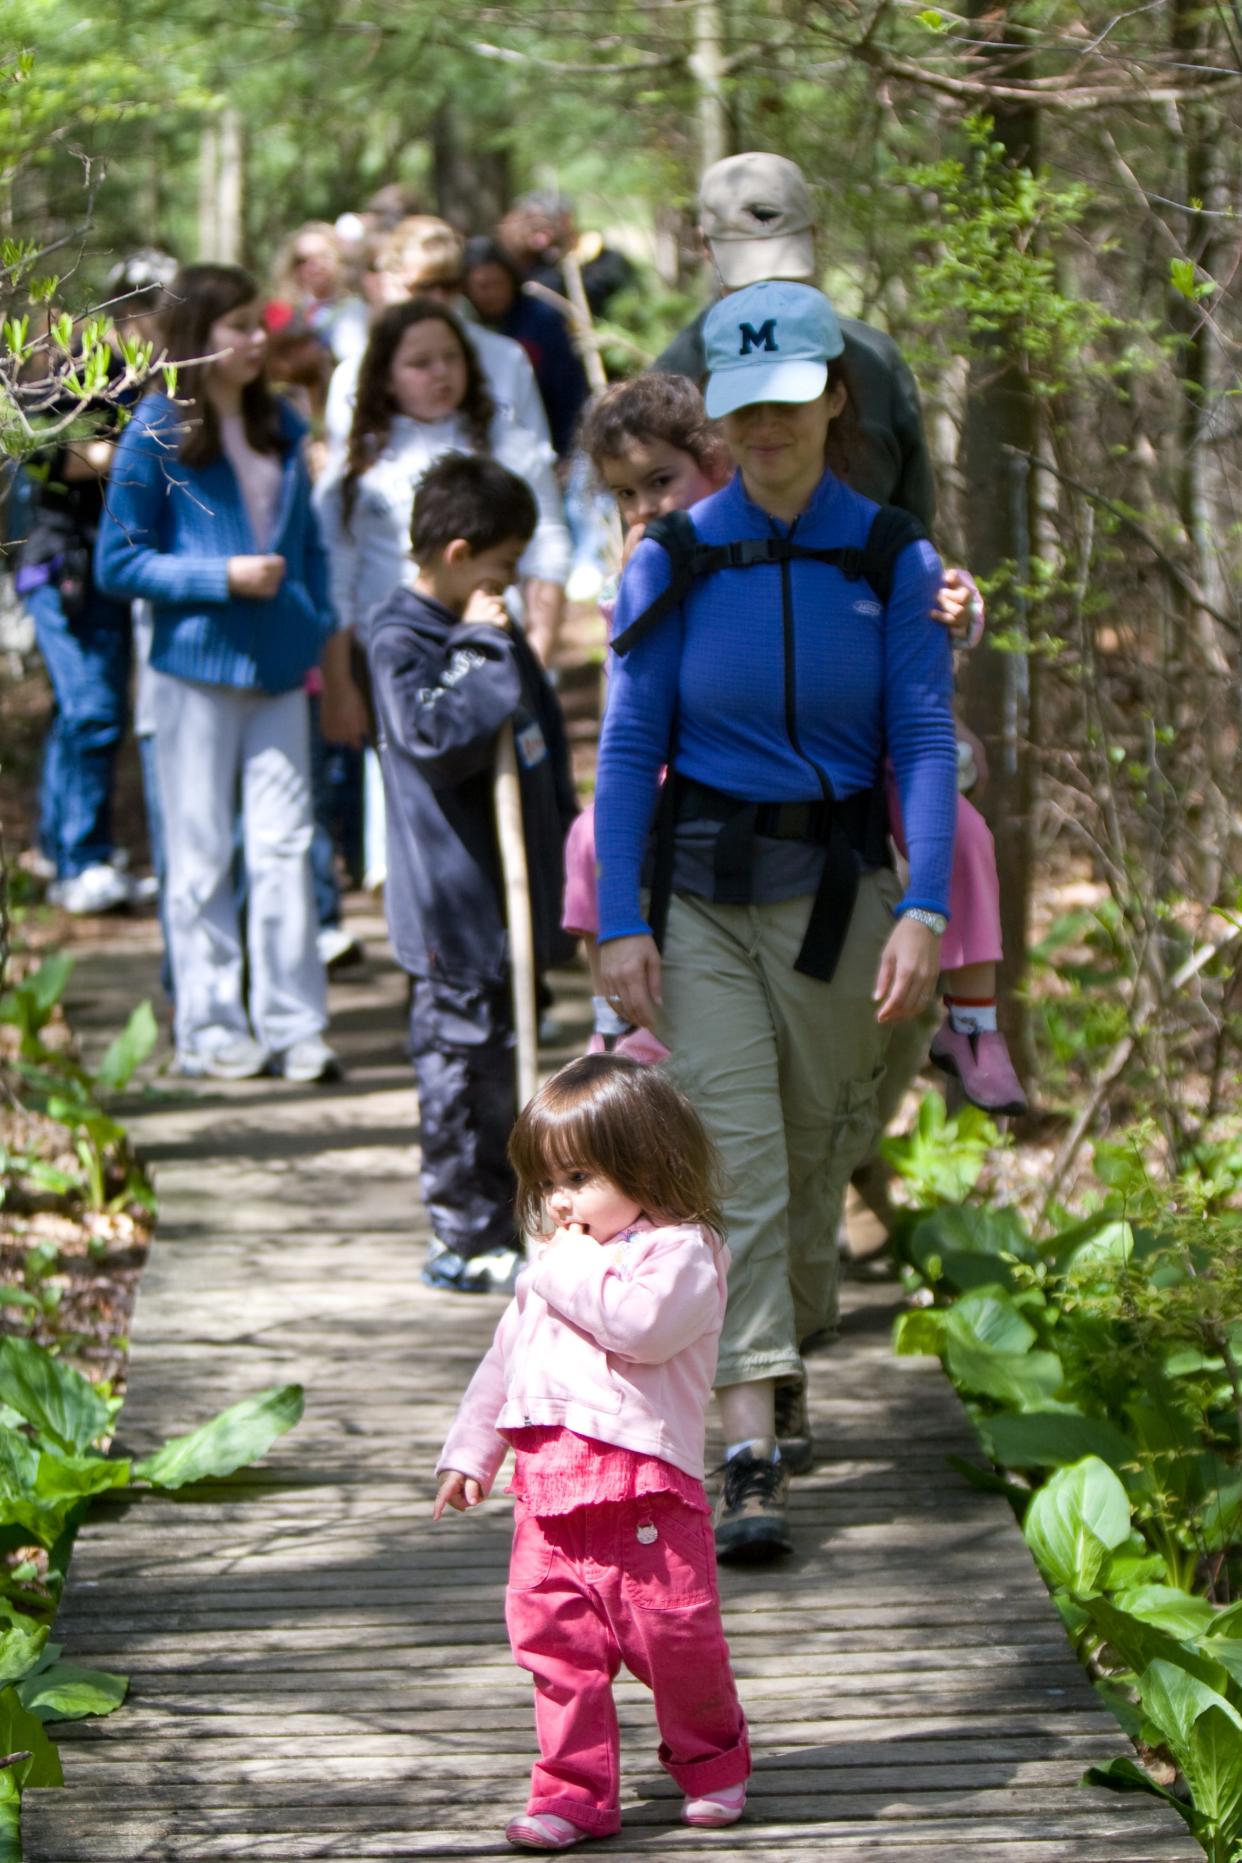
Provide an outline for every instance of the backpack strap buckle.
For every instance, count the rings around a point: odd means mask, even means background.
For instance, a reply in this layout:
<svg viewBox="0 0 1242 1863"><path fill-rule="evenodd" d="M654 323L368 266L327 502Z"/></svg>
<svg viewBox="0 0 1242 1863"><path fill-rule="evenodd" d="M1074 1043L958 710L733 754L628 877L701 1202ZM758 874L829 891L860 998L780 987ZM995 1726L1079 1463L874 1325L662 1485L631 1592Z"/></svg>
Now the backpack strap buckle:
<svg viewBox="0 0 1242 1863"><path fill-rule="evenodd" d="M723 546L727 567L744 569L781 560L780 545L785 539L766 537L734 540Z"/></svg>

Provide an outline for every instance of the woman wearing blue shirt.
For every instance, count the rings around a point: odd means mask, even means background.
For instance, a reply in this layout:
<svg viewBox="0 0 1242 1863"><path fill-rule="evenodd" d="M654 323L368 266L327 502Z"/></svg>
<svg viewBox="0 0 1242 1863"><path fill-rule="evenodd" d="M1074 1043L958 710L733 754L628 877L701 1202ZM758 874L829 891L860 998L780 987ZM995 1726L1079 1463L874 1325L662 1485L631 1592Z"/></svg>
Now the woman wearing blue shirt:
<svg viewBox="0 0 1242 1863"><path fill-rule="evenodd" d="M825 468L831 426L848 414L846 386L832 365L843 349L839 323L828 301L810 286L771 281L726 296L707 319L708 411L722 423L738 471L730 484L689 513L700 545L750 545L700 579L615 665L601 746L597 800L601 958L606 988L623 1018L657 1030L723 1154L733 1189L725 1208L733 1266L717 1379L728 1452L716 1536L721 1557L752 1561L792 1549L785 1515L788 1471L811 1461L801 1347L832 1330L836 1313L836 1232L845 1185L875 1136L877 1092L891 1026L922 1011L935 988L947 908L956 796L949 637L931 615L942 570L929 542L911 541L896 557L886 598L813 552L864 549L877 508ZM639 893L663 764L670 766L671 899L661 957ZM623 580L613 634L617 640L671 583L670 555L651 538L639 545ZM904 894L888 864L881 789L886 755L895 768L908 836L910 877Z"/></svg>
<svg viewBox="0 0 1242 1863"><path fill-rule="evenodd" d="M271 1068L296 1081L322 1080L338 1068L324 1041L327 993L317 951L309 856L312 829L306 677L333 631L325 558L310 504L301 419L269 393L264 378L265 337L256 283L238 267L202 263L183 268L169 287L159 327L165 356L177 366L174 394L149 393L118 445L96 548L96 577L107 595L152 603L156 755L168 850L167 911L179 1066L184 1073L243 1079ZM248 882L249 1002L243 993L243 952L232 878L234 828L239 790Z"/></svg>

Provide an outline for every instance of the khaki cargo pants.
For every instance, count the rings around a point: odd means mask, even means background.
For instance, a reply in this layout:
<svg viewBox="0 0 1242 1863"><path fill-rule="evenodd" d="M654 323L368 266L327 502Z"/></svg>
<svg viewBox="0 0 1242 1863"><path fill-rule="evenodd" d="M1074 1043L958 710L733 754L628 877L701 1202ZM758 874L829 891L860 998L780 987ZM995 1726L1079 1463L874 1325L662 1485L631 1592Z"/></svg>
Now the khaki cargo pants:
<svg viewBox="0 0 1242 1863"><path fill-rule="evenodd" d="M831 984L793 970L811 905L810 897L748 906L724 905L680 893L671 902L664 947L662 1036L673 1052L666 1067L693 1100L722 1156L726 1177L725 1214L732 1265L716 1381L718 1386L800 1374L799 1341L836 1323L838 1290L837 1231L850 1172L868 1155L879 1130L879 1095L891 1031L876 1024L872 989L901 888L891 871L863 875L844 950Z"/></svg>

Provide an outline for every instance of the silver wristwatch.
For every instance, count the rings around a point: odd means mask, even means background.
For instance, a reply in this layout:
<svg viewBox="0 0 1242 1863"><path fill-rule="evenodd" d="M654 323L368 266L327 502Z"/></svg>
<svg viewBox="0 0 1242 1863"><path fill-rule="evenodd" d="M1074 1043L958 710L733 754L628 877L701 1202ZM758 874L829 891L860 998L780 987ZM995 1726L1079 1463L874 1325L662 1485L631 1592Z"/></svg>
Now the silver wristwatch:
<svg viewBox="0 0 1242 1863"><path fill-rule="evenodd" d="M904 919L909 919L926 927L937 937L942 937L947 929L947 920L944 915L927 909L917 908L908 908L901 915Z"/></svg>

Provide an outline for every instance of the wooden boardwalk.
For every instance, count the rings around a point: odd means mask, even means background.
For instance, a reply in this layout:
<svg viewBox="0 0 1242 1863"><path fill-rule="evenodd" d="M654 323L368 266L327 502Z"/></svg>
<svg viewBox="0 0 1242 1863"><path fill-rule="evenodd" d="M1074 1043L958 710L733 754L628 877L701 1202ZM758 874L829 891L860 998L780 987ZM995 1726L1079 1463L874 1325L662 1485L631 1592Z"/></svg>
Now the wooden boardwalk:
<svg viewBox="0 0 1242 1863"><path fill-rule="evenodd" d="M418 1200L400 977L378 962L368 980L334 990L334 1030L351 1068L337 1089L305 1091L267 1083L173 1092L140 1108L135 1122L161 1191L161 1231L140 1295L122 1446L137 1453L251 1391L293 1378L307 1385L306 1419L258 1471L181 1498L150 1496L98 1507L80 1536L57 1634L72 1659L129 1673L129 1702L110 1719L61 1728L66 1790L29 1794L23 1822L27 1863L219 1859L382 1859L511 1855L499 1832L522 1797L532 1748L529 1684L509 1660L501 1616L510 1504L431 1527L432 1465L456 1401L499 1313L499 1302L431 1294L417 1281L425 1229ZM589 1849L614 1860L733 1855L755 1863L879 1854L946 1863L1146 1863L1202 1855L1175 1816L1157 1805L1077 1788L1082 1769L1126 1748L1077 1667L1004 1501L972 1491L946 1467L945 1454L974 1447L968 1421L934 1363L892 1359L888 1339L896 1288L853 1283L841 1346L811 1365L824 1458L793 1492L797 1557L771 1573L723 1575L726 1623L755 1744L749 1818L729 1833L690 1832L675 1823L679 1797L656 1765L654 1724L642 1689L623 1681L625 1833ZM108 1026L149 984L133 945L93 956L78 972L78 1024Z"/></svg>

